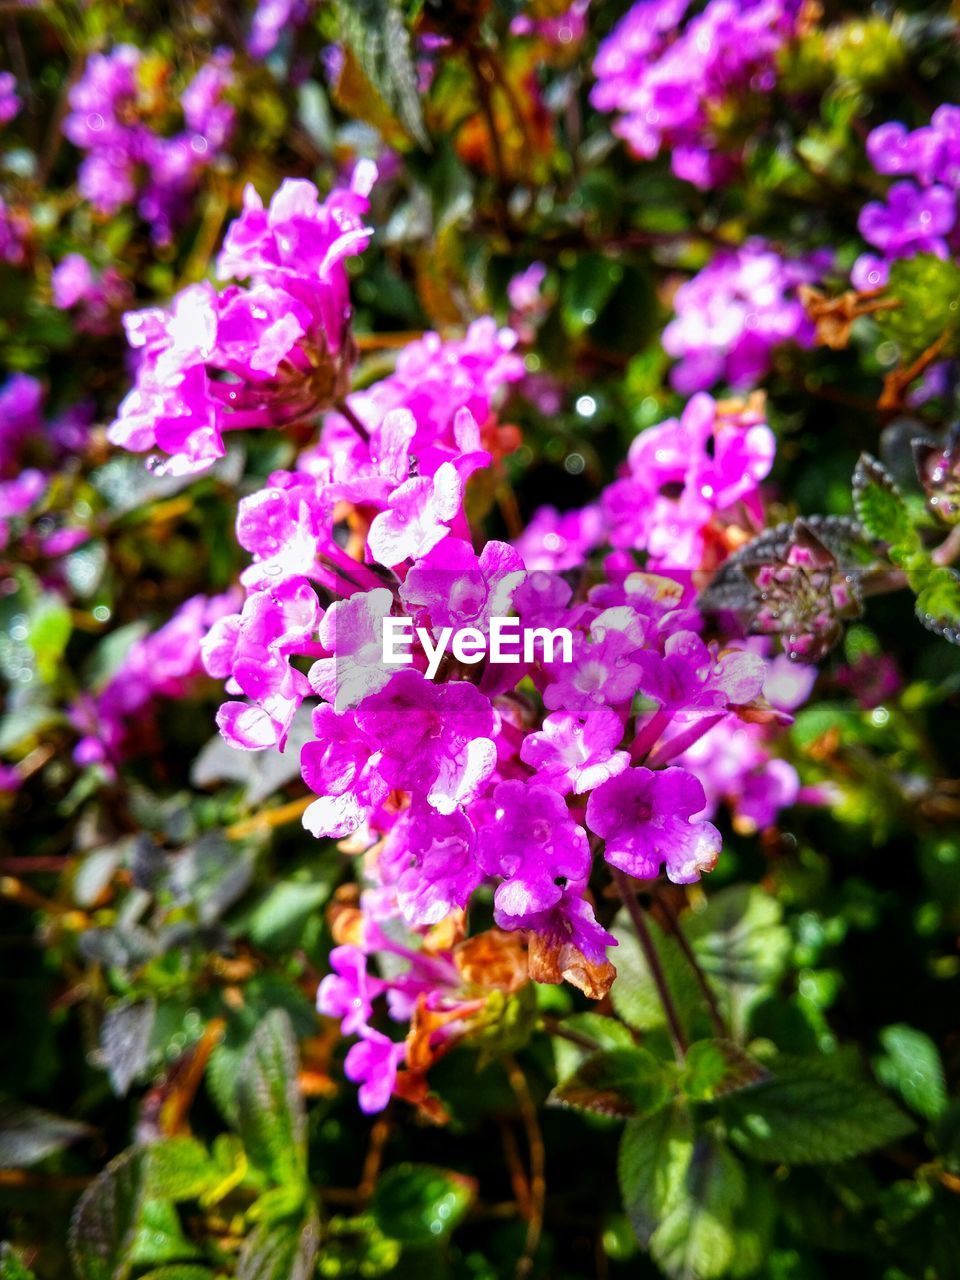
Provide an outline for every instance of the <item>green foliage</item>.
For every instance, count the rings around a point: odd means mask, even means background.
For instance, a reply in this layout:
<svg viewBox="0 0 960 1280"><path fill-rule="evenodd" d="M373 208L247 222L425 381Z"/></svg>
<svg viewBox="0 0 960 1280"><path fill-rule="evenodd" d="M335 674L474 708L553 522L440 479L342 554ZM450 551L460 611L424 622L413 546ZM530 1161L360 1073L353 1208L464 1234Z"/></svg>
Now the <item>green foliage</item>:
<svg viewBox="0 0 960 1280"><path fill-rule="evenodd" d="M240 1064L236 1085L238 1131L248 1156L279 1187L291 1187L303 1194L306 1171L306 1120L302 1100L297 1088L297 1046L289 1016L281 1009L270 1011L254 1033L249 1047Z"/></svg>
<svg viewBox="0 0 960 1280"><path fill-rule="evenodd" d="M372 1215L379 1230L386 1236L410 1245L431 1243L448 1235L464 1217L474 1197L475 1189L470 1180L437 1167L408 1163L389 1169L379 1180L371 1206Z"/></svg>
<svg viewBox="0 0 960 1280"><path fill-rule="evenodd" d="M822 1058L780 1058L770 1063L770 1078L723 1101L723 1113L733 1141L743 1152L759 1160L798 1164L839 1162L895 1141L912 1131L913 1123L887 1096L868 1081Z"/></svg>
<svg viewBox="0 0 960 1280"><path fill-rule="evenodd" d="M894 262L890 271L888 292L899 304L897 308L878 313L877 322L884 336L897 344L904 362L914 359L943 338L942 352L945 356L955 352L960 331L960 268L950 259L944 260L931 253L920 253L913 257Z"/></svg>
<svg viewBox="0 0 960 1280"><path fill-rule="evenodd" d="M79 1199L71 1219L69 1243L71 1257L78 1280L125 1280L133 1265L133 1247L143 1222L145 1206L147 1152L142 1148L131 1148L114 1159L95 1180Z"/></svg>
<svg viewBox="0 0 960 1280"><path fill-rule="evenodd" d="M928 1035L906 1025L900 1024L883 1028L879 1037L883 1052L874 1060L874 1069L878 1078L886 1087L897 1091L908 1107L930 1121L936 1120L943 1112L947 1103L947 1093L943 1066L936 1046Z"/></svg>

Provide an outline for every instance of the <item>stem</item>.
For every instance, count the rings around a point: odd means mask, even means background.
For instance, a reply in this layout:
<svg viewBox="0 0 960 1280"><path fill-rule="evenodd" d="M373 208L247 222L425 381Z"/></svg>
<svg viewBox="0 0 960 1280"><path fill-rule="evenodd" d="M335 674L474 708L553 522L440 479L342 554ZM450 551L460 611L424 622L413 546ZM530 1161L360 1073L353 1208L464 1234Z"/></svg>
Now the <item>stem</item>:
<svg viewBox="0 0 960 1280"><path fill-rule="evenodd" d="M546 1194L546 1160L545 1149L536 1109L524 1073L513 1056L509 1055L504 1059L509 1081L516 1097L526 1134L530 1161L528 1229L523 1253L517 1264L516 1275L519 1279L530 1274L542 1231Z"/></svg>
<svg viewBox="0 0 960 1280"><path fill-rule="evenodd" d="M629 877L617 868L611 868L612 878L627 911L631 918L665 1013L677 1061L682 1064L686 1053L686 1037L658 955L641 908Z"/></svg>
<svg viewBox="0 0 960 1280"><path fill-rule="evenodd" d="M345 418L354 430L364 442L369 443L370 439L370 433L344 397L334 405L335 411Z"/></svg>
<svg viewBox="0 0 960 1280"><path fill-rule="evenodd" d="M722 1039L729 1038L729 1032L712 988L688 940L682 930L676 913L666 897L658 895L658 903L669 921L672 933L679 947L693 972L699 988L704 998L711 1021L718 1036Z"/></svg>

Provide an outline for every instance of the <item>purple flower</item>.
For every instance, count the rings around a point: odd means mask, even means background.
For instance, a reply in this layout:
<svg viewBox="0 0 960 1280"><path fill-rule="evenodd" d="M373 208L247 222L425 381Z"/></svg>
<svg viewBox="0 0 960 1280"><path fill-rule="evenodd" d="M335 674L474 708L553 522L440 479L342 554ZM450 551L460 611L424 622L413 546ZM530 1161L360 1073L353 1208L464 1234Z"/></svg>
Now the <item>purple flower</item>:
<svg viewBox="0 0 960 1280"><path fill-rule="evenodd" d="M562 513L552 506L539 507L515 544L527 569L560 571L565 569L581 567L590 553L602 542L604 534L602 517L598 506L590 506Z"/></svg>
<svg viewBox="0 0 960 1280"><path fill-rule="evenodd" d="M672 384L684 394L704 390L721 380L736 388L751 387L769 370L772 349L785 342L793 342L804 347L813 345L814 331L796 294L798 284L819 280L830 264L831 254L821 254L793 261L784 258L757 239L737 250L718 253L699 274L679 288L674 298L675 318L664 328L663 349L680 361L671 372Z"/></svg>
<svg viewBox="0 0 960 1280"><path fill-rule="evenodd" d="M635 659L641 670L639 689L673 717L683 720L695 719L750 702L760 694L766 673L765 662L759 655L742 650L729 650L718 655L692 631L682 631L669 636L665 642L663 656L650 652L639 653Z"/></svg>
<svg viewBox="0 0 960 1280"><path fill-rule="evenodd" d="M590 853L585 832L572 819L561 796L550 787L511 780L499 783L494 792L492 821L479 824L477 835L479 861L485 873L504 877L494 896L496 922L506 928L526 927L528 917L552 908L562 898L565 881L584 882L590 868Z"/></svg>
<svg viewBox="0 0 960 1280"><path fill-rule="evenodd" d="M8 124L20 112L21 102L16 92L16 80L11 72L0 72L0 125Z"/></svg>
<svg viewBox="0 0 960 1280"><path fill-rule="evenodd" d="M342 945L332 949L329 956L331 965L335 972L326 976L321 982L318 990L317 1005L319 1012L327 1016L341 1019L341 1034L348 1036L362 1031L372 1014L372 1001L386 990L387 983L368 974L366 954L359 946Z"/></svg>
<svg viewBox="0 0 960 1280"><path fill-rule="evenodd" d="M307 786L320 797L308 807L303 816L303 826L317 837L342 838L358 831L365 821L369 809L386 798L387 787L377 770L379 759L373 746L359 729L353 713L340 714L325 703L313 711L313 728L316 738L303 746L301 753L301 771Z"/></svg>
<svg viewBox="0 0 960 1280"><path fill-rule="evenodd" d="M602 782L622 771L629 763L628 752L616 749L624 734L624 726L619 716L607 706L590 708L582 717L565 712L559 712L546 716L541 730L527 735L522 742L520 754L523 761L535 770L534 781L552 786L563 794L572 790L579 795L591 790Z"/></svg>
<svg viewBox="0 0 960 1280"><path fill-rule="evenodd" d="M416 560L423 557L449 534L450 526L461 512L464 485L452 463L443 463L432 477L419 476L405 481L388 498L386 510L373 517L368 537L368 545L375 560L388 567L394 567L406 560Z"/></svg>
<svg viewBox="0 0 960 1280"><path fill-rule="evenodd" d="M409 570L400 589L400 597L409 613L416 618L419 625L430 624L435 634L446 625L456 630L472 626L487 635L490 617L502 617L509 614L513 592L524 578L523 563L518 552L507 544L494 540L488 541L479 558L468 543L456 537L446 537Z"/></svg>
<svg viewBox="0 0 960 1280"><path fill-rule="evenodd" d="M632 768L605 782L591 794L587 804L586 819L588 828L605 840L604 856L610 864L638 879L655 879L664 865L671 882L683 884L699 879L700 873L713 867L721 845L720 833L709 822L692 820L705 807L706 799L702 784L684 769L672 767L658 772L643 768Z"/></svg>
<svg viewBox="0 0 960 1280"><path fill-rule="evenodd" d="M397 1071L405 1056L405 1044L391 1041L381 1033L366 1027L361 1029L361 1039L348 1050L344 1063L346 1077L359 1085L358 1096L361 1109L369 1115L385 1109L396 1082Z"/></svg>
<svg viewBox="0 0 960 1280"><path fill-rule="evenodd" d="M425 679L418 671L407 669L395 673L384 689L366 698L356 710L356 722L381 753L378 771L389 787L421 794L435 810L445 815L472 798L494 769L496 750L492 739L493 711L489 702L471 683L435 684Z"/></svg>
<svg viewBox="0 0 960 1280"><path fill-rule="evenodd" d="M704 10L683 24L690 0L639 0L601 44L593 67L597 82L590 96L594 108L620 113L613 129L640 158L651 159L664 149L669 151L675 174L706 189L730 177L736 169L733 159L719 152L711 117L713 112L731 98L769 92L776 80L776 54L794 33L801 5L793 0L709 1Z"/></svg>
<svg viewBox="0 0 960 1280"><path fill-rule="evenodd" d="M458 809L445 816L427 806L415 805L404 813L388 834L380 859L381 868L388 867L402 913L409 924L422 927L438 924L455 909L465 907L484 875L475 855L476 834L469 819Z"/></svg>

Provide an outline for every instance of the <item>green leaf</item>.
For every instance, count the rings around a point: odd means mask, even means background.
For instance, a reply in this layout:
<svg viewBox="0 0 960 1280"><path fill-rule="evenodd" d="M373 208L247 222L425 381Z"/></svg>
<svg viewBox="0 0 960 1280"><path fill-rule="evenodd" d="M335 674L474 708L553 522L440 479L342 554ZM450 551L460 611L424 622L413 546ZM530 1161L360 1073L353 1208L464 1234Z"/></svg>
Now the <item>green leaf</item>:
<svg viewBox="0 0 960 1280"><path fill-rule="evenodd" d="M757 1159L796 1164L839 1162L895 1141L913 1130L913 1122L876 1086L861 1078L849 1078L841 1074L835 1064L821 1057L800 1058L782 1057L771 1064L771 1078L720 1102L733 1141L745 1153Z"/></svg>
<svg viewBox="0 0 960 1280"><path fill-rule="evenodd" d="M676 1104L651 1116L632 1119L626 1124L619 1148L618 1173L623 1204L640 1242L647 1247L655 1230L671 1208L683 1199L685 1178L693 1155L693 1128L689 1110Z"/></svg>
<svg viewBox="0 0 960 1280"><path fill-rule="evenodd" d="M35 604L28 618L27 641L35 657L38 674L44 683L52 682L60 667L60 662L72 631L72 621L69 608L57 594L46 593Z"/></svg>
<svg viewBox="0 0 960 1280"><path fill-rule="evenodd" d="M920 586L916 603L916 615L924 627L956 645L960 645L960 576L951 567L930 565L916 575Z"/></svg>
<svg viewBox="0 0 960 1280"><path fill-rule="evenodd" d="M176 1209L168 1201L159 1199L145 1199L138 1231L132 1247L132 1260L137 1266L165 1263L195 1258L200 1256L197 1246L185 1236Z"/></svg>
<svg viewBox="0 0 960 1280"><path fill-rule="evenodd" d="M563 279L561 290L561 313L566 330L573 337L579 337L595 323L623 277L623 269L620 264L598 253L580 253L568 276Z"/></svg>
<svg viewBox="0 0 960 1280"><path fill-rule="evenodd" d="M154 1000L121 1002L108 1010L101 1025L100 1048L104 1064L107 1068L114 1091L121 1096L125 1095L133 1081L147 1065L152 1032L156 1016L156 1004Z"/></svg>
<svg viewBox="0 0 960 1280"><path fill-rule="evenodd" d="M237 1262L236 1280L308 1280L313 1275L320 1238L319 1222L315 1211L311 1211L305 1219L282 1222L261 1222L247 1238Z"/></svg>
<svg viewBox="0 0 960 1280"><path fill-rule="evenodd" d="M336 0L335 9L339 38L356 60L358 69L376 92L384 105L403 126L406 132L426 150L430 151L430 140L424 124L410 34L406 24L402 7L398 0Z"/></svg>
<svg viewBox="0 0 960 1280"><path fill-rule="evenodd" d="M960 291L960 267L951 259L941 259L931 253L922 253L894 262L891 266L886 293L901 304L894 309L877 312L874 319L884 336L898 345L902 363L906 364L916 358L946 333L947 343L942 352L943 359L955 352L960 331L960 311L956 304Z"/></svg>
<svg viewBox="0 0 960 1280"><path fill-rule="evenodd" d="M750 1086L766 1078L766 1069L735 1043L728 1040L711 1039L698 1041L690 1045L686 1054L680 1079L680 1088L684 1095L692 1101L707 1101Z"/></svg>
<svg viewBox="0 0 960 1280"><path fill-rule="evenodd" d="M906 503L892 477L883 465L869 454L862 453L856 465L853 476L853 501L857 516L866 533L872 538L890 545L892 559L896 553L898 564L904 558L922 551L920 538L912 523Z"/></svg>
<svg viewBox="0 0 960 1280"><path fill-rule="evenodd" d="M386 1236L406 1244L414 1245L435 1242L448 1235L464 1216L473 1199L475 1190L473 1182L462 1175L431 1165L407 1163L389 1169L381 1178L374 1193L371 1210L379 1230Z"/></svg>
<svg viewBox="0 0 960 1280"><path fill-rule="evenodd" d="M306 1118L297 1083L298 1052L289 1015L284 1010L274 1009L268 1013L254 1034L239 1069L236 1088L238 1130L250 1160L280 1185L304 1183L306 1172Z"/></svg>
<svg viewBox="0 0 960 1280"><path fill-rule="evenodd" d="M773 897L757 886L740 885L726 888L712 894L703 912L685 915L682 925L702 968L719 992L726 995L736 1020L742 1020L753 1002L778 981L785 968L791 949L790 933L781 920L781 907Z"/></svg>
<svg viewBox="0 0 960 1280"><path fill-rule="evenodd" d="M89 1126L28 1105L0 1100L0 1168L23 1168L38 1162L54 1152L59 1151L92 1132Z"/></svg>
<svg viewBox="0 0 960 1280"><path fill-rule="evenodd" d="M612 931L619 944L616 950L617 979L610 992L615 1011L635 1030L647 1032L666 1026L666 1020L657 987L628 916L624 910L617 915ZM694 976L676 941L654 927L651 936L681 1021L687 1028L695 1013L702 1008L702 998Z"/></svg>
<svg viewBox="0 0 960 1280"><path fill-rule="evenodd" d="M665 1273L674 1280L710 1280L727 1275L736 1255L735 1214L746 1205L747 1179L742 1163L723 1145L709 1137L702 1135L697 1138L682 1189L683 1193L669 1208L649 1241L651 1255Z"/></svg>
<svg viewBox="0 0 960 1280"><path fill-rule="evenodd" d="M652 1114L669 1101L671 1080L664 1065L647 1050L632 1046L621 1048L601 1050L588 1056L573 1073L554 1088L547 1100L554 1104L619 1117Z"/></svg>
<svg viewBox="0 0 960 1280"><path fill-rule="evenodd" d="M942 1062L936 1046L931 1038L922 1032L903 1024L896 1024L882 1030L879 1037L884 1053L875 1060L874 1066L878 1079L886 1086L897 1091L907 1106L929 1120L936 1120L943 1112L947 1103L947 1092Z"/></svg>
<svg viewBox="0 0 960 1280"><path fill-rule="evenodd" d="M147 1172L148 1194L152 1197L176 1202L196 1198L218 1182L222 1175L203 1145L194 1138L187 1136L174 1136L150 1145Z"/></svg>
<svg viewBox="0 0 960 1280"><path fill-rule="evenodd" d="M23 1264L13 1250L13 1246L3 1241L0 1245L0 1280L36 1280L34 1273Z"/></svg>
<svg viewBox="0 0 960 1280"><path fill-rule="evenodd" d="M146 1149L134 1146L115 1158L82 1194L72 1214L68 1239L70 1254L78 1280L125 1280L133 1266L132 1247L140 1226L144 1206Z"/></svg>
<svg viewBox="0 0 960 1280"><path fill-rule="evenodd" d="M251 911L247 923L250 938L256 946L274 948L291 948L302 935L307 919L329 899L332 886L330 881L316 881L284 880L273 885Z"/></svg>
<svg viewBox="0 0 960 1280"><path fill-rule="evenodd" d="M572 1075L584 1058L601 1049L629 1048L634 1045L634 1037L630 1029L617 1019L607 1015L587 1011L564 1018L560 1025L563 1029L583 1039L587 1044L581 1045L559 1035L552 1037L552 1043L557 1080L563 1081Z"/></svg>

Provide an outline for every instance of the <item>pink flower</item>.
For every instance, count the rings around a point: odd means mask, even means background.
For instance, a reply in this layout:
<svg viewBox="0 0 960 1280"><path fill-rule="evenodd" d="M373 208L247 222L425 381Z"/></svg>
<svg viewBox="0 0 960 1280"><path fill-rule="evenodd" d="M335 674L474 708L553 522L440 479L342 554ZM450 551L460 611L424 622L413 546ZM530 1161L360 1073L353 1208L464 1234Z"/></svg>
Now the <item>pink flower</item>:
<svg viewBox="0 0 960 1280"><path fill-rule="evenodd" d="M604 856L610 864L638 879L655 879L664 865L671 882L682 884L698 880L702 871L712 869L721 846L721 835L711 823L692 820L705 806L705 795L701 783L684 769L672 767L658 772L643 768L632 768L604 783L592 793L587 803L586 818L588 827L605 841Z"/></svg>
<svg viewBox="0 0 960 1280"><path fill-rule="evenodd" d="M546 716L541 730L527 735L523 740L520 751L521 759L535 770L534 780L552 786L562 793L572 790L578 795L587 792L627 767L629 760L628 752L616 749L624 734L624 726L619 716L610 707L598 706L590 709L582 716L559 712Z"/></svg>
<svg viewBox="0 0 960 1280"><path fill-rule="evenodd" d="M404 482L388 498L387 510L378 514L371 523L367 542L371 553L378 562L391 568L407 560L420 559L450 533L450 525L460 513L463 495L463 482L451 463L443 463L433 477L416 477Z"/></svg>
<svg viewBox="0 0 960 1280"><path fill-rule="evenodd" d="M478 856L484 871L504 878L494 894L495 918L502 927L524 927L528 917L547 910L561 900L564 881L583 882L589 872L590 854L585 832L572 819L562 798L550 787L511 780L500 783L494 791L492 821L481 823L478 828Z"/></svg>
<svg viewBox="0 0 960 1280"><path fill-rule="evenodd" d="M765 661L757 654L741 650L730 650L718 655L692 631L682 631L669 636L665 642L663 655L651 652L639 653L635 659L642 673L638 681L639 690L660 704L664 711L681 720L689 720L748 703L760 694L766 674Z"/></svg>
<svg viewBox="0 0 960 1280"><path fill-rule="evenodd" d="M396 1082L397 1070L405 1056L405 1044L393 1042L377 1031L364 1027L360 1033L362 1038L348 1050L344 1063L346 1077L359 1085L358 1096L361 1109L369 1115L385 1109Z"/></svg>

